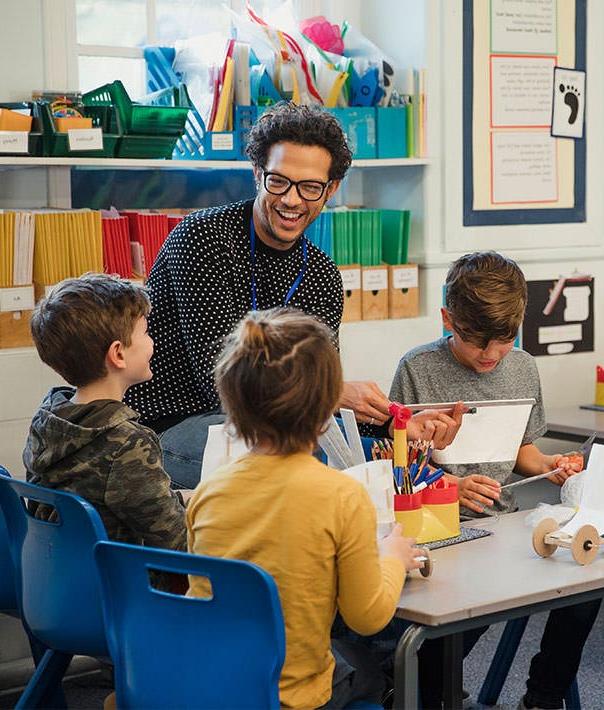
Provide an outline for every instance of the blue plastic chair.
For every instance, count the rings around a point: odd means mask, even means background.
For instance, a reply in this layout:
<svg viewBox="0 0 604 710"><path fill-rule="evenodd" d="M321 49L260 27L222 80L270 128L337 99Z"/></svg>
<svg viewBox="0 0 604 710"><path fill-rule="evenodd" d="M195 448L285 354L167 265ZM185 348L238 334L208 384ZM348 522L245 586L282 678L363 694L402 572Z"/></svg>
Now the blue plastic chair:
<svg viewBox="0 0 604 710"><path fill-rule="evenodd" d="M509 620L505 626L494 656L478 696L478 702L485 705L495 705L498 699L508 674L528 622L529 616ZM577 680L575 676L565 696L565 709L570 710L581 710L580 698Z"/></svg>
<svg viewBox="0 0 604 710"><path fill-rule="evenodd" d="M270 708L276 710L280 707L278 682L285 655L284 625L277 588L271 576L255 565L242 561L209 557L110 542L99 542L95 549L101 583L108 642L115 669L116 702L119 708ZM148 570L159 570L182 574L190 574L209 578L212 586L212 598L185 597L161 591L151 587Z"/></svg>
<svg viewBox="0 0 604 710"><path fill-rule="evenodd" d="M107 539L105 530L97 511L84 500L70 493L50 490L0 475L0 508L3 512L8 530L11 556L15 572L15 587L19 612L26 629L47 649L16 707L37 707L50 697L55 697L73 654L108 658L100 594L93 554L94 544ZM55 522L38 519L28 510L27 501L53 506L59 519Z"/></svg>
<svg viewBox="0 0 604 710"><path fill-rule="evenodd" d="M4 516L0 508L0 612L6 613L12 616L18 616L18 608L15 587L15 577L13 564L10 552L8 532ZM10 478L10 474L4 467L0 466L0 476L2 476Z"/></svg>

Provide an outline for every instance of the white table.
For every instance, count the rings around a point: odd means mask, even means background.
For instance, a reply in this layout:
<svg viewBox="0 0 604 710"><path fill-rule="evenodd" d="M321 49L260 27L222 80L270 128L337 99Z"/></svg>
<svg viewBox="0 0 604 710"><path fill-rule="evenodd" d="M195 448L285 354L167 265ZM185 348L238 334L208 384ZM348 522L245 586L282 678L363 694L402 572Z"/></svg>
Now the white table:
<svg viewBox="0 0 604 710"><path fill-rule="evenodd" d="M462 634L465 630L597 598L604 597L604 548L591 565L581 567L574 562L568 550L558 549L552 557L545 559L538 557L532 548L532 529L525 524L526 511L469 523L474 526L493 529L493 535L433 551L434 575L426 580L415 572L407 579L396 615L412 622L398 644L395 659L395 708L414 710L418 707L417 688L417 650L426 638L445 637L445 653L444 682L445 708L461 708L462 672Z"/></svg>
<svg viewBox="0 0 604 710"><path fill-rule="evenodd" d="M547 430L545 436L579 442L589 437L593 432L597 432L596 443L604 444L604 412L593 410L581 409L578 404L559 408L550 409L546 410Z"/></svg>

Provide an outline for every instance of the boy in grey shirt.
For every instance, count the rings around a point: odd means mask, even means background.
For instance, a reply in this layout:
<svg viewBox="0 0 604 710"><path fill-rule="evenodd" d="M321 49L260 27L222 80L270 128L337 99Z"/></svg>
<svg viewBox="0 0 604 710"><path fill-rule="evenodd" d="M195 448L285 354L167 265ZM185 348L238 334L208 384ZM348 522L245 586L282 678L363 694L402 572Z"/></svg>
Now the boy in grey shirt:
<svg viewBox="0 0 604 710"><path fill-rule="evenodd" d="M534 398L536 402L532 410L516 460L479 464L446 466L446 476L458 484L462 513L475 517L483 515L486 507L502 512L514 511L516 506L513 494L500 490L514 472L530 477L562 467L562 472L550 477L553 482L559 484L576 471L565 455L544 455L533 443L546 429L539 377L535 361L529 354L512 347L526 309L527 289L524 276L516 263L494 252L478 252L463 256L452 264L446 278L446 308L442 309L443 324L452 335L409 351L400 361L390 392L390 399L408 404L420 403ZM551 611L543 634L540 652L532 658L526 692L517 708L562 708L564 696L578 669L584 644L598 613L600 600Z"/></svg>

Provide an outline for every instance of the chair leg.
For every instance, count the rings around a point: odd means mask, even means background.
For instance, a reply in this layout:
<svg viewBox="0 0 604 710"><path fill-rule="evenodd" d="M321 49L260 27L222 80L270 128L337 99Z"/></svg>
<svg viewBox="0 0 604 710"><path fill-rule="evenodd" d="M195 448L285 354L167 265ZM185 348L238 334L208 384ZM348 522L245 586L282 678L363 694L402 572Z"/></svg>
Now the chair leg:
<svg viewBox="0 0 604 710"><path fill-rule="evenodd" d="M565 706L566 710L581 710L580 698L578 684L576 676L570 685L565 697Z"/></svg>
<svg viewBox="0 0 604 710"><path fill-rule="evenodd" d="M478 696L478 702L485 705L495 705L497 701L508 674L515 655L528 622L529 617L523 617L507 621L494 656Z"/></svg>
<svg viewBox="0 0 604 710"><path fill-rule="evenodd" d="M24 622L23 627L27 634L34 663L37 668L48 649L47 647L35 638L35 637ZM55 689L48 697L44 698L45 703L50 707L59 709L68 707L61 683Z"/></svg>
<svg viewBox="0 0 604 710"><path fill-rule="evenodd" d="M14 710L30 710L34 708L57 707L50 699L59 699L58 692L61 688L61 682L73 656L52 650L47 650L38 665L34 674L30 680L16 705ZM62 707L66 707L64 697L62 697Z"/></svg>

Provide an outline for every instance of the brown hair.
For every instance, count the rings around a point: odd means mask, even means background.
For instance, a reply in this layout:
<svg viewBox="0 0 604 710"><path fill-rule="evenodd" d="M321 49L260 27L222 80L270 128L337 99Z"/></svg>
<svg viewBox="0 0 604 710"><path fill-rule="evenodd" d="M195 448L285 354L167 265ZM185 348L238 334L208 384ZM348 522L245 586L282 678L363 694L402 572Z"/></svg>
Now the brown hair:
<svg viewBox="0 0 604 710"><path fill-rule="evenodd" d="M141 287L113 276L90 273L78 278L67 279L54 286L49 295L38 303L31 318L31 332L40 358L74 387L86 386L106 375L105 357L112 342L118 340L126 347L130 345L133 330L139 318L148 315L150 308L149 298Z"/></svg>
<svg viewBox="0 0 604 710"><path fill-rule="evenodd" d="M227 339L215 372L217 389L229 423L250 448L260 442L280 454L291 454L314 446L322 428L335 409L342 390L342 376L339 355L332 341L333 335L329 329L313 317L291 309L274 309L249 313Z"/></svg>
<svg viewBox="0 0 604 710"><path fill-rule="evenodd" d="M446 305L455 329L463 339L481 347L486 347L491 340L509 341L515 338L522 322L527 304L527 285L522 271L514 261L494 251L468 253L456 260L449 269L446 279Z"/></svg>
<svg viewBox="0 0 604 710"><path fill-rule="evenodd" d="M252 127L249 133L246 149L246 154L254 166L265 168L272 146L281 142L288 142L308 146L318 146L327 150L331 156L329 180L342 180L352 162L352 153L348 145L346 136L336 117L324 109L314 105L297 105L292 102L281 101L267 110Z"/></svg>

